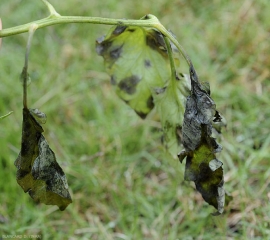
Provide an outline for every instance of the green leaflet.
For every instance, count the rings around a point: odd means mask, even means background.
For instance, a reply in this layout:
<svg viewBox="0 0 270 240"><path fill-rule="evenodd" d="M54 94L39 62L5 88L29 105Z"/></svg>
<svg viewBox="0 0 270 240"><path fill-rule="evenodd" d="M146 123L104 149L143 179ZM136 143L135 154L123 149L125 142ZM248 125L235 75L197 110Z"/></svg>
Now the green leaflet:
<svg viewBox="0 0 270 240"><path fill-rule="evenodd" d="M72 201L68 189L67 181L63 171L56 161L55 155L49 146L43 135L42 136L43 129L27 108L23 108L23 123L22 136L21 151L14 164L17 168L17 181L24 191L29 193L29 194L35 201L44 203L48 205L57 205L60 210L64 210ZM34 110L42 115L45 115L37 110Z"/></svg>
<svg viewBox="0 0 270 240"><path fill-rule="evenodd" d="M216 153L221 151L222 148L211 135L212 135L212 122L221 122L221 117L216 110L216 106L213 100L211 99L209 85L206 89L199 81L193 66L190 67L191 91L191 95L187 98L186 107L182 129L183 138L182 141L185 148L186 149L179 154L179 159L181 163L186 156L185 180L195 182L196 188L202 195L205 201L212 205L217 209L217 213L215 215L221 214L224 209L225 199L225 195L222 164L216 157Z"/></svg>
<svg viewBox="0 0 270 240"><path fill-rule="evenodd" d="M140 117L145 118L147 115L154 107L151 91L152 88L163 88L170 77L170 65L164 40L162 34L151 28L117 26L116 28L112 28L105 38L97 40L96 50L99 55L103 56L107 72L111 75L111 82L115 87L117 95L131 107Z"/></svg>
<svg viewBox="0 0 270 240"><path fill-rule="evenodd" d="M98 39L96 49L99 55L103 56L106 68L111 77L111 83L115 87L117 95L129 105L140 117L145 118L155 105L160 116L164 134L163 139L167 150L175 157L181 149L181 128L183 119L185 98L188 94L190 89L190 81L188 75L181 74L176 78L171 79L171 75L170 63L164 39L161 33L151 28L130 27L120 26L111 29L105 38ZM179 65L178 53L174 45L171 45L173 52L175 64Z"/></svg>

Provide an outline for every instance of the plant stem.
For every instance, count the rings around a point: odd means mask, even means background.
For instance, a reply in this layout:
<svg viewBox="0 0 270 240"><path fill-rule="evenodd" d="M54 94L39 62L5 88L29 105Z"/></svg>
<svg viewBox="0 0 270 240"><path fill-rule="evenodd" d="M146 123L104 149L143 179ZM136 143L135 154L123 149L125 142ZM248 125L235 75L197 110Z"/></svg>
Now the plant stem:
<svg viewBox="0 0 270 240"><path fill-rule="evenodd" d="M59 12L58 14L57 12L53 6L46 0L42 0L43 2L47 7L50 13L50 16L60 16Z"/></svg>
<svg viewBox="0 0 270 240"><path fill-rule="evenodd" d="M37 24L38 28L42 28L58 24L75 23L90 23L95 24L116 25L130 26L149 27L154 27L154 25L158 23L157 22L156 20L151 18L146 20L133 20L119 19L115 19L96 17L73 16L72 16L50 16L46 18L45 18L35 21L22 25L1 30L0 33L0 37L7 37L13 35L20 34L28 31L30 26L33 24Z"/></svg>
<svg viewBox="0 0 270 240"><path fill-rule="evenodd" d="M186 61L189 67L192 65L191 59L190 59L188 55L184 49L171 33L161 24L160 23L157 27L156 25L156 29L160 31L163 35L169 38L170 40L177 48Z"/></svg>
<svg viewBox="0 0 270 240"><path fill-rule="evenodd" d="M32 41L33 36L36 29L37 29L37 25L36 24L32 24L29 29L29 33L27 45L26 49L25 60L24 66L21 74L21 78L23 82L23 107L26 108L27 108L27 82L29 77L28 74L28 61L30 49Z"/></svg>
<svg viewBox="0 0 270 240"><path fill-rule="evenodd" d="M14 112L12 111L10 111L10 112L2 116L0 116L0 119L6 118L7 117Z"/></svg>
<svg viewBox="0 0 270 240"><path fill-rule="evenodd" d="M174 59L171 46L170 43L169 38L165 36L164 38L167 50L168 56L169 56L171 71L171 80L174 81L176 80L176 73L177 75L174 61Z"/></svg>
<svg viewBox="0 0 270 240"><path fill-rule="evenodd" d="M35 21L22 25L1 30L0 31L0 37L6 37L27 32L29 31L29 27L34 24L37 24L37 29L46 27L58 24L77 23L87 23L96 24L113 25L128 26L147 27L154 28L161 32L165 36L169 38L171 42L173 42L190 67L191 61L183 48L170 32L166 30L166 29L159 21L154 15L148 14L143 18L139 20L121 19L115 19L96 17L72 16L62 16L57 13L54 9L47 1L43 1L47 6L50 11L51 15L45 18Z"/></svg>
<svg viewBox="0 0 270 240"><path fill-rule="evenodd" d="M175 96L175 98L174 98L178 103L179 109L180 107L184 114L185 108L182 101L177 100L179 99L177 95L178 92L175 90L179 87L177 85L179 80L177 78L177 74L175 66L174 58L170 42L168 37L165 36L164 38L168 54L170 62L171 72L171 79L169 84L171 84L171 86L174 90L173 92Z"/></svg>

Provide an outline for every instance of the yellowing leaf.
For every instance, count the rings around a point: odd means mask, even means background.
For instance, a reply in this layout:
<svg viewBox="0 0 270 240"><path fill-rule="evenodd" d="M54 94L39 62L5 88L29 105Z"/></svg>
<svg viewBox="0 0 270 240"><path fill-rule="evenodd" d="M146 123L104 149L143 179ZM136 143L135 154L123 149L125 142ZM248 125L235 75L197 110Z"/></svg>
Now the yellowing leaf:
<svg viewBox="0 0 270 240"><path fill-rule="evenodd" d="M119 26L111 29L105 38L97 40L97 45L96 49L99 55L103 56L107 72L111 75L111 82L115 87L117 95L135 110L135 112L144 119L154 106L151 91L152 88L160 88L164 87L170 76L170 67L167 52L162 34L151 28L131 27Z"/></svg>
<svg viewBox="0 0 270 240"><path fill-rule="evenodd" d="M162 34L156 30L149 28L131 27L119 26L111 29L105 38L97 40L97 51L104 59L106 69L111 77L111 83L115 87L117 95L134 109L139 116L145 118L155 105L160 116L164 135L163 139L167 150L175 157L181 149L181 128L183 120L185 98L189 92L190 88L190 81L188 75L180 74L177 78L172 80L171 75L170 62L165 42ZM173 53L173 57L177 66L179 66L179 61L176 47L172 44Z"/></svg>

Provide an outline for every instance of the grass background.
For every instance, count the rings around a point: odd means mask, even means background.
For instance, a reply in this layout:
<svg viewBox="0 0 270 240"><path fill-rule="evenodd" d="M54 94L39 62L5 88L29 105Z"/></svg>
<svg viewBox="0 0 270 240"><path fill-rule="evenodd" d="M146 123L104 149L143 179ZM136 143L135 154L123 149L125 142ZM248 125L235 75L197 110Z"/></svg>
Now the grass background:
<svg viewBox="0 0 270 240"><path fill-rule="evenodd" d="M223 0L204 1L186 0L117 1L93 0L89 1L75 0L57 1L50 1L60 14L138 19L148 13L156 15L165 26L173 31L190 56L202 81L210 81L213 98L220 111L226 118L228 125L221 142L223 149L219 159L224 162L225 188L234 198L222 216L212 217L213 208L204 202L191 183L183 181L184 165L167 158L160 141L161 133L156 129L159 125L153 115L143 121L117 97L110 85L108 75L104 72L103 59L95 53L95 39L107 32L110 27L85 24L58 25L39 30L35 34L30 56L29 69L32 80L29 90L29 106L38 108L47 114L47 123L44 127L46 137L68 179L73 202L63 213L57 207L37 204L16 184L16 168L13 164L20 150L22 112L22 88L18 78L23 66L27 34L4 38L0 55L0 116L14 110L14 114L0 121L0 239L6 235L41 235L42 239L187 239L270 239L270 170L269 165L270 153L270 62L269 58L270 8L268 0L227 1ZM0 0L0 13L4 29L47 16L47 10L41 1Z"/></svg>

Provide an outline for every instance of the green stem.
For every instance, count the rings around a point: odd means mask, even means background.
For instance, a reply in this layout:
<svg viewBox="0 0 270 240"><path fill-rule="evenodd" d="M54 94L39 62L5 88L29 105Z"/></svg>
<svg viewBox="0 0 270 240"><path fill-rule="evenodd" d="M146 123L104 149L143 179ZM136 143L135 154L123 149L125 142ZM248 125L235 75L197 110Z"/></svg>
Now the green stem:
<svg viewBox="0 0 270 240"><path fill-rule="evenodd" d="M160 31L163 35L169 38L170 40L177 48L188 64L189 68L192 64L191 60L188 55L184 49L171 33L162 25L160 24L156 26L156 29Z"/></svg>
<svg viewBox="0 0 270 240"><path fill-rule="evenodd" d="M30 25L37 24L37 29L46 27L58 24L79 23L87 23L96 24L113 25L130 26L147 27L154 28L161 32L165 36L169 38L171 42L173 42L190 67L191 61L183 48L170 32L166 30L166 29L159 21L154 15L148 14L143 18L139 20L118 19L114 19L97 17L72 16L62 16L57 13L51 5L46 4L50 11L51 15L48 17L22 25L1 30L0 33L0 37L6 37L27 32L28 32ZM48 2L43 0L44 2Z"/></svg>
<svg viewBox="0 0 270 240"><path fill-rule="evenodd" d="M176 80L176 73L177 75L176 71L174 59L172 49L170 43L169 38L165 36L164 38L168 54L170 62L171 72L171 80L174 81Z"/></svg>
<svg viewBox="0 0 270 240"><path fill-rule="evenodd" d="M42 28L58 24L77 23L90 23L94 24L115 25L132 26L149 27L153 27L157 23L156 19L152 19L152 18L145 20L133 20L119 19L115 19L96 17L73 16L50 16L46 18L45 18L35 21L22 25L1 30L0 33L0 37L7 37L13 35L20 34L26 32L28 32L29 28L32 24L37 24L38 28Z"/></svg>
<svg viewBox="0 0 270 240"><path fill-rule="evenodd" d="M29 29L29 33L27 45L26 49L25 60L24 66L21 74L21 78L23 82L23 104L24 108L27 108L27 81L29 77L28 74L28 61L31 44L34 33L37 28L37 26L36 24L32 24Z"/></svg>
<svg viewBox="0 0 270 240"><path fill-rule="evenodd" d="M50 13L50 16L60 16L59 12L58 14L57 12L51 4L46 0L42 0L43 2L47 7Z"/></svg>
<svg viewBox="0 0 270 240"><path fill-rule="evenodd" d="M180 107L184 114L185 108L182 101L177 100L179 99L177 95L178 92L175 90L178 88L177 83L179 80L177 78L177 74L175 66L174 58L170 42L169 38L165 36L164 38L168 54L170 62L171 72L171 80L169 84L170 84L174 91L173 92L175 96L175 98L174 98L178 103L179 109Z"/></svg>
<svg viewBox="0 0 270 240"><path fill-rule="evenodd" d="M7 117L14 112L12 111L10 111L10 112L2 116L0 116L0 119L6 118Z"/></svg>

